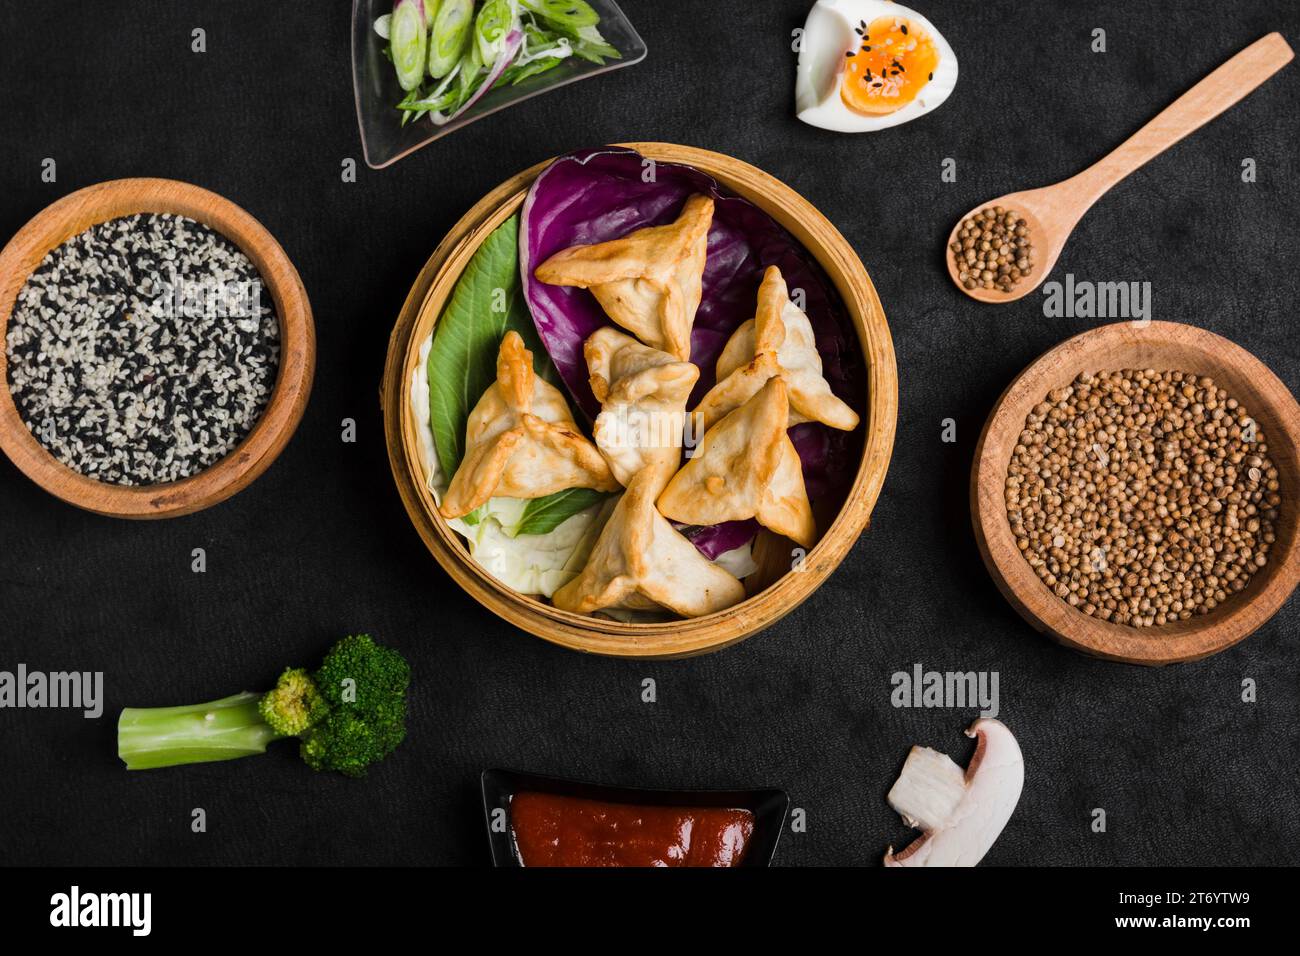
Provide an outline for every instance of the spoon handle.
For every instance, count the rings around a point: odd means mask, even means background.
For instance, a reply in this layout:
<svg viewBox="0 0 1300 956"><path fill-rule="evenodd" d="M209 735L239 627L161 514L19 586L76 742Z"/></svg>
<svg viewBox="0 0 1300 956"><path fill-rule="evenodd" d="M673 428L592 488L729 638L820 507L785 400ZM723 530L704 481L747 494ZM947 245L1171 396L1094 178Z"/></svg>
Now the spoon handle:
<svg viewBox="0 0 1300 956"><path fill-rule="evenodd" d="M1104 193L1129 174L1241 100L1293 59L1294 53L1280 33L1275 32L1267 35L1236 54L1195 85L1113 151L1095 164L1069 180L1075 194L1079 218Z"/></svg>

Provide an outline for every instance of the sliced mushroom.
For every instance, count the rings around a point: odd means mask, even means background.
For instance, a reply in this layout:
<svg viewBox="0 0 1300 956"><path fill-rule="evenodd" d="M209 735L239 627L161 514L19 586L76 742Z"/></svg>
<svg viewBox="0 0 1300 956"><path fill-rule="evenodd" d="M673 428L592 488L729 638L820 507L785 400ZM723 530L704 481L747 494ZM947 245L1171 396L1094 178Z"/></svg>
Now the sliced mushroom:
<svg viewBox="0 0 1300 956"><path fill-rule="evenodd" d="M996 840L1013 813L1024 785L1024 764L1020 748L1008 728L996 719L978 719L965 733L977 739L977 747L965 772L949 757L930 748L913 746L887 800L909 826L921 829L924 834L896 855L890 845L884 857L884 866L973 866L978 864Z"/></svg>

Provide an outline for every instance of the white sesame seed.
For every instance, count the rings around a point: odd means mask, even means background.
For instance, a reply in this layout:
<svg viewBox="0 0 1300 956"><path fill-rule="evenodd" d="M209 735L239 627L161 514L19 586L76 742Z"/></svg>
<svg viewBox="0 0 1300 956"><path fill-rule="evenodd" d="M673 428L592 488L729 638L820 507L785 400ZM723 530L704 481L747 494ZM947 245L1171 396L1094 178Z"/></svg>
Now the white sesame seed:
<svg viewBox="0 0 1300 956"><path fill-rule="evenodd" d="M279 363L279 326L254 265L232 242L200 223L173 215L142 214L104 222L74 237L48 254L20 291L6 337L11 395L28 428L62 463L100 480L125 485L156 484L195 474L224 457L248 434L269 401ZM235 295L232 286L257 294Z"/></svg>

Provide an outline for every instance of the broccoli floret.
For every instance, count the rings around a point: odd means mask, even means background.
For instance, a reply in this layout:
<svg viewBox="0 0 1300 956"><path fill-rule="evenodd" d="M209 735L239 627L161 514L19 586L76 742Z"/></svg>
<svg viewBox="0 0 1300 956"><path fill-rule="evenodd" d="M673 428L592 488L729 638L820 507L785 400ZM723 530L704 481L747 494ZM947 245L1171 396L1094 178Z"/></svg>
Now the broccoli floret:
<svg viewBox="0 0 1300 956"><path fill-rule="evenodd" d="M314 770L333 770L349 776L363 776L368 766L391 752L392 746L388 746L380 727L347 710L339 710L331 713L313 734L306 738L301 745L301 757Z"/></svg>
<svg viewBox="0 0 1300 956"><path fill-rule="evenodd" d="M280 736L300 736L317 723L329 712L329 704L321 694L315 681L304 668L291 668L284 671L274 689L264 694L259 703L259 716Z"/></svg>
<svg viewBox="0 0 1300 956"><path fill-rule="evenodd" d="M406 693L410 676L409 665L397 651L377 645L368 635L356 635L340 640L326 656L315 676L316 685L328 704L329 713L304 739L301 749L303 760L316 770L331 769L352 776L362 776L367 766L385 757L405 739Z"/></svg>
<svg viewBox="0 0 1300 956"><path fill-rule="evenodd" d="M356 778L389 754L405 739L406 693L410 677L409 665L398 651L375 643L368 635L354 635L338 640L314 675L303 668L285 669L274 689L261 695L246 692L206 704L174 708L124 709L118 724L118 753L129 769L145 769L233 758L264 752L269 742L290 737L300 738L300 757L314 770L333 770Z"/></svg>
<svg viewBox="0 0 1300 956"><path fill-rule="evenodd" d="M409 665L398 651L378 645L367 634L345 637L335 644L314 676L320 691L333 707L345 706L362 712L369 712L395 702L400 702L403 708L410 677Z"/></svg>

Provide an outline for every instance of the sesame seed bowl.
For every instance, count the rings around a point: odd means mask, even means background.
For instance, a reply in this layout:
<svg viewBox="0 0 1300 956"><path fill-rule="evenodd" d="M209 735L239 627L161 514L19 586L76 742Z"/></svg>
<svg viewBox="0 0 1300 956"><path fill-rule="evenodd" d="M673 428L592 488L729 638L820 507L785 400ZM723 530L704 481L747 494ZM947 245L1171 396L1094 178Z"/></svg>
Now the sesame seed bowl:
<svg viewBox="0 0 1300 956"><path fill-rule="evenodd" d="M18 469L55 497L99 514L140 519L179 516L207 508L245 488L271 465L296 429L309 396L315 361L315 336L309 300L295 267L269 232L243 209L207 190L178 181L140 178L99 183L59 199L30 220L0 252L0 446Z"/></svg>
<svg viewBox="0 0 1300 956"><path fill-rule="evenodd" d="M971 483L972 520L979 550L999 590L1027 622L1064 645L1104 659L1151 665L1198 660L1232 646L1264 624L1290 596L1300 577L1300 408L1290 391L1261 361L1236 344L1202 328L1170 322L1121 323L1091 329L1047 351L1013 380L994 407L977 444Z"/></svg>

